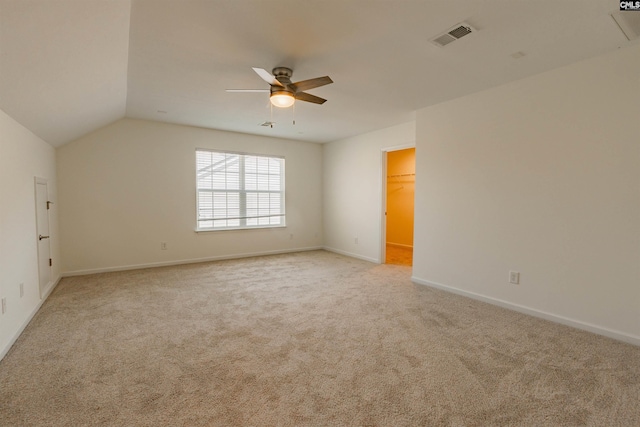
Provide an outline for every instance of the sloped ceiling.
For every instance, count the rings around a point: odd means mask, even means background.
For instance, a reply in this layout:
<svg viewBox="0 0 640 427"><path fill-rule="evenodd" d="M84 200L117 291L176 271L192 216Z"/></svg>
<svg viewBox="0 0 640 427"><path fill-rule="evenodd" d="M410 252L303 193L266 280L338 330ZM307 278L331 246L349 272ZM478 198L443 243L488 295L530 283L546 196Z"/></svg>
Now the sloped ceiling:
<svg viewBox="0 0 640 427"><path fill-rule="evenodd" d="M52 145L59 146L125 116L127 93L127 73L130 17L130 2L126 0L95 1L61 0L2 0L0 4L0 108L21 124Z"/></svg>
<svg viewBox="0 0 640 427"><path fill-rule="evenodd" d="M462 0L271 0L0 0L0 108L53 146L59 146L118 119L131 117L315 142L331 141L412 120L415 110L637 43L627 41L609 14L618 10L618 2L597 0L564 1ZM298 101L294 109L270 111L267 93L225 93L225 88L269 88L250 67L271 68L284 65L294 70L293 81L328 75L336 82L308 92L329 99L323 106ZM441 49L428 40L464 20L479 30ZM265 121L277 122L273 128L258 126Z"/></svg>

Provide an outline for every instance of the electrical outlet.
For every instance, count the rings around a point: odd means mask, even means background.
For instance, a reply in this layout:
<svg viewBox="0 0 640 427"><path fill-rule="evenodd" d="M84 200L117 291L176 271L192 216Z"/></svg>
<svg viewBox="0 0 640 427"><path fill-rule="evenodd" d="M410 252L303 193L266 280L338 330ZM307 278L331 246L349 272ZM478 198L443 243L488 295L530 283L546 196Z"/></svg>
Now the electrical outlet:
<svg viewBox="0 0 640 427"><path fill-rule="evenodd" d="M20 294L21 299L24 295L24 283L20 283L19 287L20 293Z"/></svg>
<svg viewBox="0 0 640 427"><path fill-rule="evenodd" d="M290 234L289 237L290 240L294 239L293 238L293 234Z"/></svg>
<svg viewBox="0 0 640 427"><path fill-rule="evenodd" d="M520 273L515 271L510 271L509 274L509 283L514 284L519 284L520 277Z"/></svg>
<svg viewBox="0 0 640 427"><path fill-rule="evenodd" d="M6 312L6 297L1 299L1 310L2 314L5 314Z"/></svg>
<svg viewBox="0 0 640 427"><path fill-rule="evenodd" d="M167 250L167 243L165 242L161 242L160 245L160 249L163 250Z"/></svg>
<svg viewBox="0 0 640 427"><path fill-rule="evenodd" d="M358 242L358 237L354 237L354 242L357 246Z"/></svg>

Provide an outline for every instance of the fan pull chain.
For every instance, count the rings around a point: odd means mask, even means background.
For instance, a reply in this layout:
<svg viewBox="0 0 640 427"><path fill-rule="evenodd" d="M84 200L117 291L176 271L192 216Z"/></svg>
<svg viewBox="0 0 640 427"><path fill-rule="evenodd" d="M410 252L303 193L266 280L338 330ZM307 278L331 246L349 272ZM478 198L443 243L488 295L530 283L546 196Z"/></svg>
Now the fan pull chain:
<svg viewBox="0 0 640 427"><path fill-rule="evenodd" d="M295 125L295 103L294 101L292 113L293 117L293 125Z"/></svg>
<svg viewBox="0 0 640 427"><path fill-rule="evenodd" d="M270 128L273 128L273 105L270 101Z"/></svg>

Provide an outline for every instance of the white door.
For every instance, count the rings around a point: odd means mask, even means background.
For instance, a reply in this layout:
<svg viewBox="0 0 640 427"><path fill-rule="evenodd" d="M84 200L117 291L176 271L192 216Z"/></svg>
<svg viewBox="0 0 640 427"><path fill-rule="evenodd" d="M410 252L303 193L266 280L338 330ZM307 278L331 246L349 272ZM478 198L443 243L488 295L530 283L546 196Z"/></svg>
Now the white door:
<svg viewBox="0 0 640 427"><path fill-rule="evenodd" d="M50 242L48 208L48 190L47 181L37 177L35 182L36 204L37 237L38 253L39 281L40 297L44 294L51 280Z"/></svg>

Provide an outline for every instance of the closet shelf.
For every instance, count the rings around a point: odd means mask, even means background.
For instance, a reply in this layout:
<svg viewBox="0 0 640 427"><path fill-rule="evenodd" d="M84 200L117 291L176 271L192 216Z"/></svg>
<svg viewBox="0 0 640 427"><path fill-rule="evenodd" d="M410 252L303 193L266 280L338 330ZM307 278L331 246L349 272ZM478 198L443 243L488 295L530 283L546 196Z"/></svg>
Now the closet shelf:
<svg viewBox="0 0 640 427"><path fill-rule="evenodd" d="M408 174L402 174L388 175L387 178L408 177L406 176L415 176L415 173L412 173Z"/></svg>

